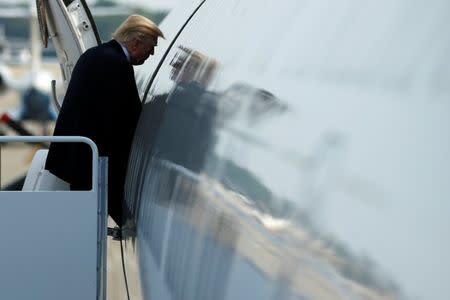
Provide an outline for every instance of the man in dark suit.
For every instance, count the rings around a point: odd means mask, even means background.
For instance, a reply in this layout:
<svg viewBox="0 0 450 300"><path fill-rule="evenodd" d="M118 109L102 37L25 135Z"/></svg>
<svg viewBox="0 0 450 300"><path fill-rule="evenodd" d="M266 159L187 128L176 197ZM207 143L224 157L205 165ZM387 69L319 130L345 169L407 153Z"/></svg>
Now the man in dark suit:
<svg viewBox="0 0 450 300"><path fill-rule="evenodd" d="M89 49L81 55L74 69L56 124L54 132L54 136L85 136L93 140L97 145L100 156L107 156L109 169L108 176L108 206L109 214L120 227L122 221L122 207L125 179L129 153L135 129L141 109L141 104L135 81L133 66L141 64L154 52L158 37L164 38L159 28L151 21L144 17L137 15L132 15L125 20L114 33L111 41ZM52 143L49 150L45 168L52 174L69 183L72 190L90 190L92 182L92 154L89 147L83 144L63 143Z"/></svg>

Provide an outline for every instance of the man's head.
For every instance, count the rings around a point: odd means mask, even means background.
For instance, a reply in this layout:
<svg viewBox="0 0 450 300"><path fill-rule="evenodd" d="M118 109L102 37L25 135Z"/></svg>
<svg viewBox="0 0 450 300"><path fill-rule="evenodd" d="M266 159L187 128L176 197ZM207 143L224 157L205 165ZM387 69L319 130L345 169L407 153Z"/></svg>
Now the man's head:
<svg viewBox="0 0 450 300"><path fill-rule="evenodd" d="M164 36L160 29L151 20L139 15L131 15L123 22L113 34L113 38L124 45L127 49L130 55L131 63L134 65L138 65L143 64L146 59L151 55L154 54L154 48L157 44L158 37L164 38Z"/></svg>

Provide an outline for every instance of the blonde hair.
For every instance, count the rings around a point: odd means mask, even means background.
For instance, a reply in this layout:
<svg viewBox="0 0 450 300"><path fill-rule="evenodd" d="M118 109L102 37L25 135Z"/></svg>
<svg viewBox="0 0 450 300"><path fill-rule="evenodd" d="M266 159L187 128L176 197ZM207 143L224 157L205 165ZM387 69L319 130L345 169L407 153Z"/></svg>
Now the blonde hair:
<svg viewBox="0 0 450 300"><path fill-rule="evenodd" d="M117 29L112 36L115 40L121 43L126 44L134 38L141 39L147 37L153 37L157 38L159 37L164 38L163 34L156 24L147 18L140 15L130 15Z"/></svg>

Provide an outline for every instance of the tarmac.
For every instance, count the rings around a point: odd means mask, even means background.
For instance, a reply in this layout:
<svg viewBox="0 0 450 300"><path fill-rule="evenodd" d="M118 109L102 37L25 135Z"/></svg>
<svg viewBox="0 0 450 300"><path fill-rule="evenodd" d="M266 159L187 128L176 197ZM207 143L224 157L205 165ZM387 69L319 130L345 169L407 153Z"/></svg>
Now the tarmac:
<svg viewBox="0 0 450 300"><path fill-rule="evenodd" d="M16 181L25 176L30 165L35 152L40 149L38 146L21 143L14 143L12 144L0 144L0 187L2 190ZM7 89L0 93L0 115L6 112L10 113L20 109L20 92L11 89ZM54 122L47 123L46 127L47 129L44 134L42 125L37 122L31 121L22 121L20 124L34 135L52 135L53 132ZM9 66L14 77L19 78L29 72L29 65L13 65ZM47 62L43 64L43 68L51 73L57 81L60 77L59 65L56 62L52 63ZM10 128L2 122L0 122L0 131L2 135L18 135L18 133Z"/></svg>

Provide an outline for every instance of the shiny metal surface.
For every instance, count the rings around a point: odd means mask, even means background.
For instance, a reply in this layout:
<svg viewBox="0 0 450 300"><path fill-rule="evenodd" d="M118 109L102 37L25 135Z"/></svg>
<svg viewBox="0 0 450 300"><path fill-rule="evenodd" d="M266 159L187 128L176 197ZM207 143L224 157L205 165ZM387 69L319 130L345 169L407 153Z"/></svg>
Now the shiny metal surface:
<svg viewBox="0 0 450 300"><path fill-rule="evenodd" d="M149 89L133 145L127 182L124 254L131 299L445 299L450 297L450 257L449 179L450 175L450 102L449 26L450 2L443 0L421 1L282 1L231 0L205 2L174 43ZM150 62L140 68L137 77L142 96L158 62ZM173 28L181 20L168 18L161 28ZM189 16L187 7L200 3L193 1L175 14Z"/></svg>

